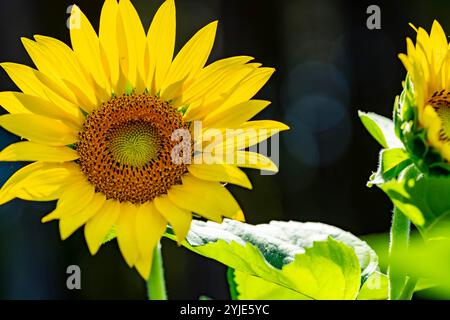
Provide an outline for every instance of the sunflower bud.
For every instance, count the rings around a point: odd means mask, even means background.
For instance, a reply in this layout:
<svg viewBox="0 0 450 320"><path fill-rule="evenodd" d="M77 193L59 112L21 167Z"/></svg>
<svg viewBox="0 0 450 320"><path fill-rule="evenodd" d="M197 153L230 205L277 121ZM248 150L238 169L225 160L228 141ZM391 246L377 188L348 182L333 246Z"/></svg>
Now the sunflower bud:
<svg viewBox="0 0 450 320"><path fill-rule="evenodd" d="M450 175L450 91L448 91L450 82L450 59L447 39L439 23L435 21L429 34L422 28L416 29L417 37L415 46L408 37L407 42L407 54L400 54L399 57L408 71L408 75L403 85L404 89L394 106L394 116L395 132L403 143L411 159L423 173L434 175Z"/></svg>

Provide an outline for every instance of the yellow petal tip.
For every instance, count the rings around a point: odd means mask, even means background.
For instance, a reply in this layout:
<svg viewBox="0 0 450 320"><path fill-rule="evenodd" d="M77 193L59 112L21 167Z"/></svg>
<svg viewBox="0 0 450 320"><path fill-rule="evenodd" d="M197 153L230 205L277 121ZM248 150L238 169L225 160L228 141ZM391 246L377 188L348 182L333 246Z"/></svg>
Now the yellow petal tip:
<svg viewBox="0 0 450 320"><path fill-rule="evenodd" d="M236 220L241 222L245 222L245 218L244 214L242 210L240 210L236 215L231 218L234 220Z"/></svg>
<svg viewBox="0 0 450 320"><path fill-rule="evenodd" d="M98 251L100 247L97 247L95 248L88 244L88 248L90 253L92 256L96 255L96 254Z"/></svg>
<svg viewBox="0 0 450 320"><path fill-rule="evenodd" d="M409 22L409 26L414 30L417 32L418 32L418 30L415 26L414 24L410 23Z"/></svg>
<svg viewBox="0 0 450 320"><path fill-rule="evenodd" d="M22 43L22 44L27 45L25 44L30 43L34 41L30 39L25 37L21 37L20 39Z"/></svg>
<svg viewBox="0 0 450 320"><path fill-rule="evenodd" d="M49 214L45 216L41 219L41 223L46 223L54 220L57 219L53 214Z"/></svg>
<svg viewBox="0 0 450 320"><path fill-rule="evenodd" d="M69 234L66 232L60 229L60 237L62 241L65 241L68 237L69 239L70 234Z"/></svg>

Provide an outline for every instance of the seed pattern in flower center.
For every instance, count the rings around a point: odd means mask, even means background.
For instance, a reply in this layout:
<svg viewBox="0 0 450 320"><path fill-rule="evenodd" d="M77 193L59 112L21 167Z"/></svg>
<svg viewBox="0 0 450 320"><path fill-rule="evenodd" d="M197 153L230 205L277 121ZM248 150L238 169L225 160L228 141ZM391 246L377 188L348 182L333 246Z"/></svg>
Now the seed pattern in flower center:
<svg viewBox="0 0 450 320"><path fill-rule="evenodd" d="M174 148L179 142L172 140L172 134L175 130L188 127L183 121L181 113L166 103L153 96L142 94L114 98L105 103L101 107L89 114L79 135L79 141L76 146L80 157L78 163L91 184L95 186L96 192L101 192L109 199L138 204L150 201L159 196L167 193L172 186L181 183L181 178L187 171L186 164L173 163L171 155Z"/></svg>
<svg viewBox="0 0 450 320"><path fill-rule="evenodd" d="M108 146L113 156L118 163L122 163L136 167L141 167L148 163L148 162L157 158L159 151L160 138L159 137L156 129L150 124L143 121L133 121L126 124L111 128L107 136L109 137Z"/></svg>
<svg viewBox="0 0 450 320"><path fill-rule="evenodd" d="M450 92L445 90L441 90L434 93L432 97L430 98L428 102L435 110L439 117L441 121L442 127L439 133L439 140L446 142L450 142Z"/></svg>

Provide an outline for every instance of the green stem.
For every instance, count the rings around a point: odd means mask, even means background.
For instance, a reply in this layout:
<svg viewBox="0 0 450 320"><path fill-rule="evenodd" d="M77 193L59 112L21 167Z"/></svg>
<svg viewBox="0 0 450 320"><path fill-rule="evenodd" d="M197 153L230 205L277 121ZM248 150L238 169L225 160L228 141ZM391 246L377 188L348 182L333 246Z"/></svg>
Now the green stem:
<svg viewBox="0 0 450 320"><path fill-rule="evenodd" d="M411 300L413 296L415 288L417 283L417 279L415 278L408 278L408 279L400 296L398 300Z"/></svg>
<svg viewBox="0 0 450 320"><path fill-rule="evenodd" d="M153 261L150 276L147 282L147 289L149 300L167 300L167 295L164 276L163 259L162 261L161 245L159 244L154 248Z"/></svg>
<svg viewBox="0 0 450 320"><path fill-rule="evenodd" d="M389 300L397 300L401 299L407 282L407 275L395 259L396 253L403 252L408 249L410 230L410 221L399 209L395 208L394 209L390 234L389 263L388 273L389 281Z"/></svg>

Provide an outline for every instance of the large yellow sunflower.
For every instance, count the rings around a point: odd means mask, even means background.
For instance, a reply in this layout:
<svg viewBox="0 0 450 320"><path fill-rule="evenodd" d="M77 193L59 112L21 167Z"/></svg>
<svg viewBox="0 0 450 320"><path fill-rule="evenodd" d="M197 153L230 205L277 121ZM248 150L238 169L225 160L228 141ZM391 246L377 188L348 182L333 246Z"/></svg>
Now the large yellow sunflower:
<svg viewBox="0 0 450 320"><path fill-rule="evenodd" d="M426 129L428 143L440 152L447 162L450 162L450 57L449 44L447 37L440 24L435 20L429 35L423 28L414 28L417 33L416 44L409 38L407 38L407 54L400 54L399 57L407 70L413 86L414 94L418 110L418 120L420 125Z"/></svg>
<svg viewBox="0 0 450 320"><path fill-rule="evenodd" d="M176 20L174 0L168 0L159 8L146 34L138 14L129 0L106 0L102 10L98 35L79 8L73 5L70 23L71 48L62 42L46 36L35 36L34 40L21 39L37 69L14 63L0 64L22 92L0 92L0 104L9 114L0 116L0 126L26 140L9 146L0 153L0 161L23 161L32 162L16 172L0 190L0 204L16 198L35 201L58 200L55 210L43 218L43 222L58 219L62 240L66 238L83 225L86 241L92 255L98 251L105 236L112 227L116 226L118 245L128 265L136 268L144 278L148 278L152 262L152 252L169 223L180 241L185 238L193 215L220 222L223 217L239 217L243 212L224 184L229 183L251 188L250 180L237 166L277 171L276 165L264 156L247 150L253 145L288 127L276 121L247 121L268 106L270 102L251 99L269 79L274 70L251 62L251 57L241 56L224 59L205 66L213 46L218 22L212 22L196 33L174 58ZM218 145L233 148L233 159L238 163L198 161L203 145L217 133L231 128L237 131ZM194 121L201 121L200 133L183 142L190 152L187 158L195 161L174 161L173 153L181 142L173 137L174 131L183 130L194 133ZM259 129L268 129L269 133L258 135ZM219 152L213 152L208 155L218 159Z"/></svg>

